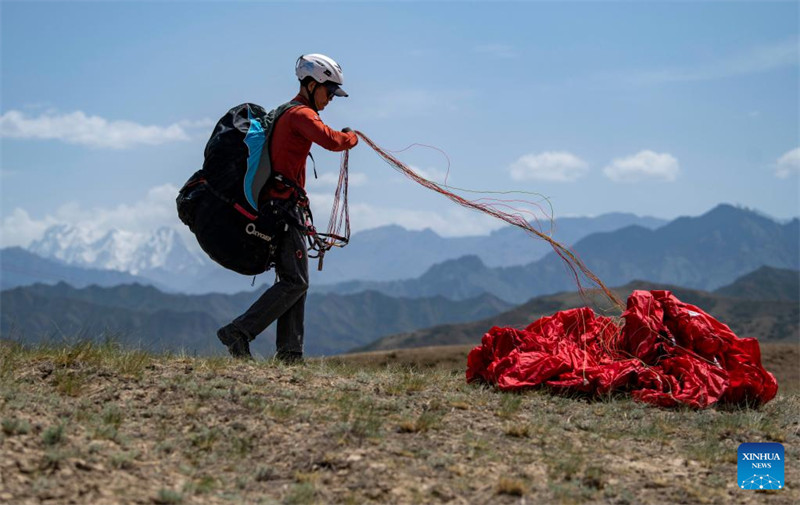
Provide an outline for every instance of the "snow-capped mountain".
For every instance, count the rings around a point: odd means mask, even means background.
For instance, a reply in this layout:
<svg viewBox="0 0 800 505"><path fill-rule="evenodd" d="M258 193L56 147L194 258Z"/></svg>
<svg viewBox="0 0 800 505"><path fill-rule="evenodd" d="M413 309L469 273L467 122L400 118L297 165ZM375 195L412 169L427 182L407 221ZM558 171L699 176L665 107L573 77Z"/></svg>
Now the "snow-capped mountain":
<svg viewBox="0 0 800 505"><path fill-rule="evenodd" d="M29 246L28 250L44 258L56 259L68 264L85 266L91 264L94 260L93 254L87 246L96 239L89 230L64 224L52 226L47 229L42 239L35 241Z"/></svg>
<svg viewBox="0 0 800 505"><path fill-rule="evenodd" d="M115 229L102 234L94 233L79 226L61 224L48 228L40 240L36 240L26 250L39 257L73 267L125 273L134 276L133 281L154 284L165 290L188 293L224 292L230 293L259 289L264 282L271 282L269 275L258 279L258 285L253 285L253 278L224 269L205 256L204 252L189 249L178 231L169 227L162 227L149 234ZM70 279L62 278L75 286L87 284L73 275ZM54 280L49 278L37 280L41 282Z"/></svg>
<svg viewBox="0 0 800 505"><path fill-rule="evenodd" d="M152 270L159 269L174 272L183 272L197 269L205 265L206 261L186 248L185 244L174 229L166 227L159 228L150 235L121 230L112 230L99 237L86 230L76 227L62 224L48 228L41 239L33 242L27 249L32 252L45 258L56 259L71 265L128 272L134 274L143 274Z"/></svg>
<svg viewBox="0 0 800 505"><path fill-rule="evenodd" d="M134 272L139 271L144 272L157 268L177 273L194 270L207 264L206 260L188 249L179 235L173 228L162 227L149 236L146 241L137 248L132 258L128 271Z"/></svg>

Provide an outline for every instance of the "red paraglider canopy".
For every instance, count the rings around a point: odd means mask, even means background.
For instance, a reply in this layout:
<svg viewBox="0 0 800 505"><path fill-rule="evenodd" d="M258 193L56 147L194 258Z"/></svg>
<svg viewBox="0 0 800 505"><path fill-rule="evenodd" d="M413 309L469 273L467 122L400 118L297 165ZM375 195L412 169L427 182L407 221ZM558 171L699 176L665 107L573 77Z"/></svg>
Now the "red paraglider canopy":
<svg viewBox="0 0 800 505"><path fill-rule="evenodd" d="M750 338L738 338L728 327L697 307L680 301L668 291L634 291L628 299L622 325L612 318L597 315L587 307L568 310L535 321L523 330L494 327L483 337L482 344L471 351L468 358L467 382L484 381L496 385L503 390L514 390L544 384L556 390L603 394L615 391L628 391L637 400L665 407L684 405L703 409L718 402L763 404L775 397L778 387L775 378L762 367L758 340Z"/></svg>
<svg viewBox="0 0 800 505"><path fill-rule="evenodd" d="M766 403L777 394L777 381L761 365L759 344L755 339L739 339L729 328L695 306L683 303L667 291L635 291L628 299L623 326L614 319L597 315L589 308L568 310L537 320L523 330L494 327L483 338L482 345L472 350L468 358L467 378L469 382L481 380L493 384L506 391L543 384L558 389L600 394L615 391L629 391L636 399L663 406L687 405L698 408L707 407L721 401L731 403ZM524 213L509 204L530 203L523 200L468 199L453 192L456 188L425 179L361 132L355 132L393 168L421 185L446 197L460 206L481 212L504 221L548 242L563 261L583 294L582 278L588 280L611 302L621 309L623 304L570 248L558 242L527 220ZM339 194L344 195L346 216L347 157L340 169L340 182L331 218L328 233L334 236L344 220L337 218Z"/></svg>

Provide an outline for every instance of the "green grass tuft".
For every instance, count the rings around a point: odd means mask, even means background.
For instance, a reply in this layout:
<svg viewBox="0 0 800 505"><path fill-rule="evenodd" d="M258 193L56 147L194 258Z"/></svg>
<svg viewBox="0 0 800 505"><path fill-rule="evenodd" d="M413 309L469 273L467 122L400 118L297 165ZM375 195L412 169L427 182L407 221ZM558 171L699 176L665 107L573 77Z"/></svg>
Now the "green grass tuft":
<svg viewBox="0 0 800 505"><path fill-rule="evenodd" d="M163 488L158 491L156 496L153 500L154 503L158 505L175 505L183 503L183 497L182 493L169 489Z"/></svg>
<svg viewBox="0 0 800 505"><path fill-rule="evenodd" d="M31 431L30 423L26 420L13 418L11 419L3 419L0 424L3 433L9 436L27 434Z"/></svg>
<svg viewBox="0 0 800 505"><path fill-rule="evenodd" d="M59 424L59 425L48 427L44 432L42 436L42 440L46 446L52 446L57 445L61 443L65 440L64 429L63 425Z"/></svg>

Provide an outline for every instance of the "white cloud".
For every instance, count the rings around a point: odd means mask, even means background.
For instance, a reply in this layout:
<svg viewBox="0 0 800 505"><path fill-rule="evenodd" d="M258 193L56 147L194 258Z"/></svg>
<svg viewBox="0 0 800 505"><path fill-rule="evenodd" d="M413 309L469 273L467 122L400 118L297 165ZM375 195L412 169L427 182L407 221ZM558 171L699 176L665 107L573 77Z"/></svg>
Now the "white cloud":
<svg viewBox="0 0 800 505"><path fill-rule="evenodd" d="M20 246L25 247L35 240L41 238L47 228L59 223L49 215L41 220L32 219L26 210L15 208L10 215L4 216L0 227L0 243L2 247Z"/></svg>
<svg viewBox="0 0 800 505"><path fill-rule="evenodd" d="M668 153L658 153L648 150L644 150L634 155L622 158L616 158L603 169L604 174L610 179L616 182L634 182L647 179L655 179L667 181L674 181L679 171L678 160Z"/></svg>
<svg viewBox="0 0 800 505"><path fill-rule="evenodd" d="M206 128L214 125L212 121L206 119L195 121L184 120L164 127L160 126L142 125L134 122L122 120L111 121L98 116L88 116L81 111L62 114L52 111L48 111L36 117L30 117L21 111L11 110L0 116L0 137L24 139L46 139L98 148L124 149L143 144L148 145L157 145L172 142L189 140L190 136L186 132L186 128Z"/></svg>
<svg viewBox="0 0 800 505"><path fill-rule="evenodd" d="M212 128L216 125L216 121L206 118L205 119L195 120L182 120L177 123L175 123L181 127L191 129L208 129Z"/></svg>
<svg viewBox="0 0 800 505"><path fill-rule="evenodd" d="M31 242L41 239L48 227L62 224L71 225L87 242L96 241L112 230L117 230L130 236L132 241L139 241L161 227L166 226L177 230L188 248L198 251L199 247L193 235L177 218L175 203L178 188L170 184L165 184L150 189L140 201L108 208L96 207L86 207L75 201L61 206L53 213L38 219L30 216L26 210L17 207L0 221L0 247L20 246L27 247ZM483 235L507 225L503 221L484 214L447 203L445 210L424 210L412 208L391 207L351 202L350 215L353 232L391 224L399 225L412 230L431 229L442 236ZM315 215L317 228L321 231L326 230L333 199L332 192L310 193L309 195ZM533 208L523 212L523 217L528 220L542 213ZM516 212L520 209L501 208L505 212Z"/></svg>
<svg viewBox="0 0 800 505"><path fill-rule="evenodd" d="M588 164L578 157L568 152L560 151L550 151L537 154L528 154L521 157L509 167L512 179L516 181L536 180L545 181L568 182L574 181L583 176L588 170Z"/></svg>
<svg viewBox="0 0 800 505"><path fill-rule="evenodd" d="M113 229L140 235L147 234L163 226L169 226L179 231L190 248L194 243L187 228L178 220L175 205L178 188L170 184L164 184L150 189L142 200L129 204L123 204L110 208L87 208L76 202L70 202L61 206L51 215L47 215L40 219L31 218L27 211L17 208L8 216L4 216L0 230L0 246L27 246L34 240L41 238L46 228L58 224L68 224L80 229L90 239L95 241Z"/></svg>
<svg viewBox="0 0 800 505"><path fill-rule="evenodd" d="M499 43L490 43L476 46L474 50L476 53L490 56L502 59L511 59L517 57L517 53L513 47L507 44Z"/></svg>
<svg viewBox="0 0 800 505"><path fill-rule="evenodd" d="M427 169L423 169L414 165L409 165L409 168L419 176L431 181L441 184L445 183L450 184L452 183L452 173L448 174L447 170L443 170L433 167Z"/></svg>
<svg viewBox="0 0 800 505"><path fill-rule="evenodd" d="M164 225L184 226L178 221L175 201L179 188L169 184L164 184L150 189L142 200L129 204L121 204L111 209L87 209L74 202L63 206L56 212L56 217L68 223L89 225L103 234L111 229L117 228L134 232L148 232Z"/></svg>
<svg viewBox="0 0 800 505"><path fill-rule="evenodd" d="M176 229L190 249L199 250L196 241L188 228L178 220L174 204L178 188L170 184L164 184L150 189L140 201L108 208L86 207L75 201L61 206L53 213L38 219L31 217L26 210L17 208L0 222L0 247L19 246L26 247L33 241L41 238L47 228L54 225L67 224L77 228L87 241L96 241L115 228L138 239L163 226ZM504 226L504 222L486 215L451 205L445 212L350 203L350 215L353 232L390 224L395 224L414 230L430 228L442 236L476 235L484 234ZM309 192L318 228L322 231L326 228L333 200L333 193L327 192Z"/></svg>
<svg viewBox="0 0 800 505"><path fill-rule="evenodd" d="M779 178L787 178L793 174L797 174L800 173L800 147L798 147L789 151L780 157L777 162L777 168L775 175Z"/></svg>

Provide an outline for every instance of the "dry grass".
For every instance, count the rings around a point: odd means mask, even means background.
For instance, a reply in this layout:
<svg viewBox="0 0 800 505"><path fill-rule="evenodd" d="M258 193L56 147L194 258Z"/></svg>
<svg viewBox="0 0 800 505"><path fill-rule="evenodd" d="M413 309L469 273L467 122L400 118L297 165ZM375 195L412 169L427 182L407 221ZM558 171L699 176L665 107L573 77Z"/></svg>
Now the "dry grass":
<svg viewBox="0 0 800 505"><path fill-rule="evenodd" d="M565 503L794 503L800 501L800 471L792 462L800 459L798 424L800 405L797 385L779 375L781 394L761 409L660 410L617 396L594 401L553 395L540 390L508 395L487 387L464 384L463 369L437 365L433 357L415 349L417 362L432 366L415 367L398 351L390 364L385 354L369 362L363 356L314 361L304 366L286 366L276 362L240 363L227 359L156 356L111 345L81 344L70 347L28 350L2 343L0 359L0 503L277 503L300 504L327 503ZM741 442L780 441L786 446L786 489L779 492L740 491L735 485L737 447ZM765 360L769 370L771 350L765 345Z"/></svg>

